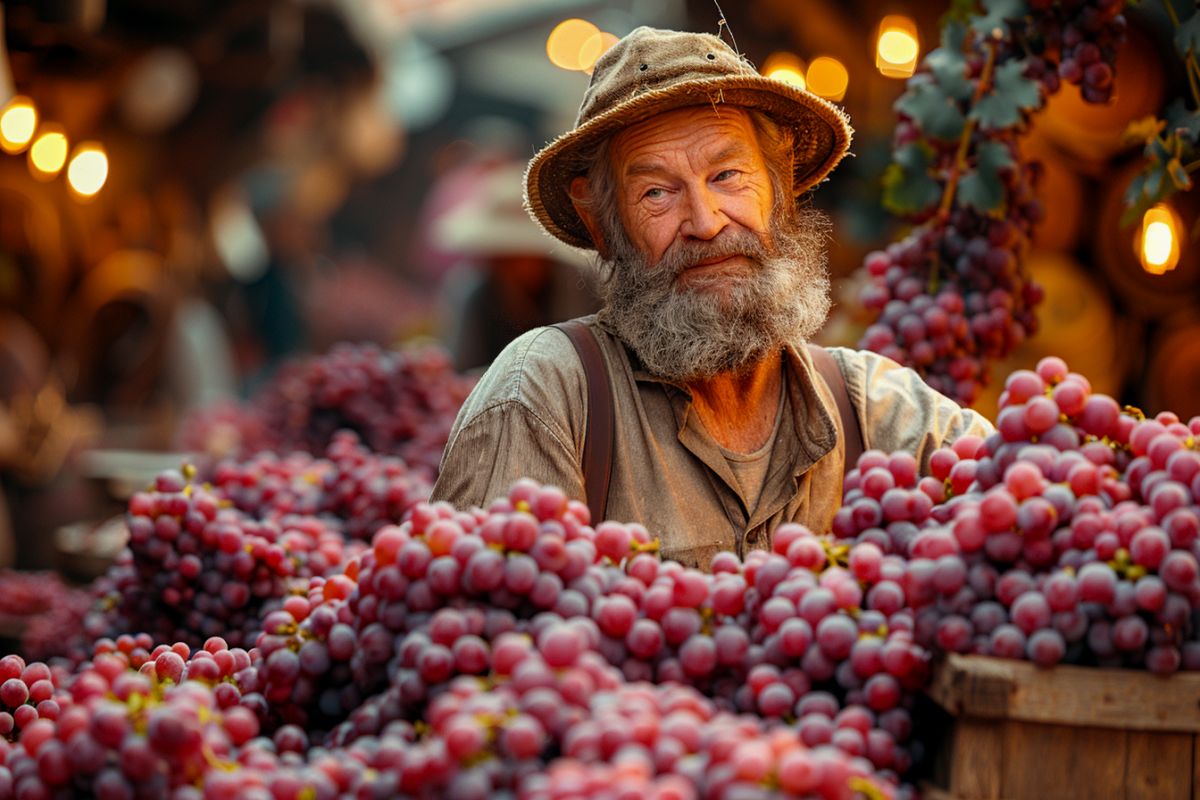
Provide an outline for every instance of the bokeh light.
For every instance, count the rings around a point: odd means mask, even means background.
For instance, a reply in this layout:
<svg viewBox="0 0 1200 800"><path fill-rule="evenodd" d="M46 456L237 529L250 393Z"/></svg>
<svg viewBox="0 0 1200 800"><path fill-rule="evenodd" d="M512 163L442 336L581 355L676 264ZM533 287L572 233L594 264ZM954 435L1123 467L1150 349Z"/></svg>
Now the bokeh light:
<svg viewBox="0 0 1200 800"><path fill-rule="evenodd" d="M37 110L30 98L23 96L16 96L6 104L0 114L0 148L9 153L18 153L26 147L32 139L37 127L38 117Z"/></svg>
<svg viewBox="0 0 1200 800"><path fill-rule="evenodd" d="M1151 274L1160 275L1172 270L1177 266L1180 256L1180 238L1182 226L1179 217L1170 206L1160 203L1149 209L1143 215L1140 235L1136 244L1140 260L1145 271Z"/></svg>
<svg viewBox="0 0 1200 800"><path fill-rule="evenodd" d="M770 55L763 63L762 74L767 77L796 87L800 89L805 89L807 85L804 74L804 66L801 60L792 53L784 52L777 52Z"/></svg>
<svg viewBox="0 0 1200 800"><path fill-rule="evenodd" d="M584 47L592 36L601 33L595 25L583 19L573 18L559 23L552 31L547 40L547 54L551 62L562 69L573 70L581 70L585 68L581 61ZM597 51L596 58L601 53Z"/></svg>
<svg viewBox="0 0 1200 800"><path fill-rule="evenodd" d="M108 177L109 167L108 158L102 146L97 143L86 143L78 146L67 168L67 179L72 189L80 196L86 198L94 196L104 185Z"/></svg>
<svg viewBox="0 0 1200 800"><path fill-rule="evenodd" d="M29 165L34 176L43 179L50 179L57 175L62 169L66 162L69 146L68 140L64 131L58 126L51 124L46 124L29 149Z"/></svg>
<svg viewBox="0 0 1200 800"><path fill-rule="evenodd" d="M883 18L878 27L876 55L876 65L882 75L894 78L908 78L915 72L920 51L919 40L915 23L910 18L899 15L890 15Z"/></svg>
<svg viewBox="0 0 1200 800"><path fill-rule="evenodd" d="M848 87L849 77L846 67L837 59L829 56L821 56L811 61L806 74L806 79L808 90L824 98L835 101L839 101L843 98Z"/></svg>

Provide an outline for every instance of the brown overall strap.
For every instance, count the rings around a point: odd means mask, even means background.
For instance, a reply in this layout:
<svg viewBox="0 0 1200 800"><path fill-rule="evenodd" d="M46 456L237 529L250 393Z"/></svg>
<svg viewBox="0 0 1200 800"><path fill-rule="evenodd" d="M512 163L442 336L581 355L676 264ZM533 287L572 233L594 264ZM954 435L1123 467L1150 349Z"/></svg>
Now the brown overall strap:
<svg viewBox="0 0 1200 800"><path fill-rule="evenodd" d="M863 442L861 429L858 418L851 404L847 391L844 377L836 361L824 348L810 343L808 347L814 366L821 375L834 397L841 420L844 434L845 456L844 473L856 468L859 457L863 451Z"/></svg>
<svg viewBox="0 0 1200 800"><path fill-rule="evenodd" d="M598 341L589 327L576 319L554 325L566 334L577 351L585 372L587 384L587 423L583 454L583 471L587 501L593 525L599 524L605 517L611 475L615 426L615 416L611 388L605 363Z"/></svg>

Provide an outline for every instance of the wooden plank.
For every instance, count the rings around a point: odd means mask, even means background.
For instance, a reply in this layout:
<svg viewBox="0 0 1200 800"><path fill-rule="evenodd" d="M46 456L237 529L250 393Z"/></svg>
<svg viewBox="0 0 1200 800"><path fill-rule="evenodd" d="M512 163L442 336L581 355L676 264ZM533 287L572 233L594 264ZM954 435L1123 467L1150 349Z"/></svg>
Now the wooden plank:
<svg viewBox="0 0 1200 800"><path fill-rule="evenodd" d="M1122 731L1035 723L1007 722L1005 726L1002 795L1008 798L1047 800L1123 800L1126 769L1126 733Z"/></svg>
<svg viewBox="0 0 1200 800"><path fill-rule="evenodd" d="M1128 756L1125 779L1125 800L1189 800L1192 796L1193 762L1193 736L1181 733L1149 732L1129 732L1128 737Z"/></svg>
<svg viewBox="0 0 1200 800"><path fill-rule="evenodd" d="M936 668L928 695L954 716L1013 719L1064 725L1104 727L1117 729L1200 732L1200 674L1181 673L1166 677L1140 671L1061 666L1043 670L1028 662L985 657L951 654Z"/></svg>
<svg viewBox="0 0 1200 800"><path fill-rule="evenodd" d="M1000 800L1002 771L1004 758L1004 724L988 720L961 719L955 722L949 748L950 761L946 781L949 794L958 800Z"/></svg>
<svg viewBox="0 0 1200 800"><path fill-rule="evenodd" d="M1192 782L1192 800L1200 800L1200 736L1193 736L1193 743Z"/></svg>

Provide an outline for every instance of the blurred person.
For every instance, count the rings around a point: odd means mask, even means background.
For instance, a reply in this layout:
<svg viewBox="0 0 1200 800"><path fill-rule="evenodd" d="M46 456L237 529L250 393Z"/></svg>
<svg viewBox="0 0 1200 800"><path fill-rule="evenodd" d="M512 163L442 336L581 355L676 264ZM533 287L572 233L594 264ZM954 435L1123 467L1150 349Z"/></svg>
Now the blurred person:
<svg viewBox="0 0 1200 800"><path fill-rule="evenodd" d="M597 304L581 270L588 261L577 249L567 248L547 238L524 211L521 184L523 165L511 163L491 169L476 185L473 194L434 224L434 239L439 249L459 255L462 260L448 273L443 288L445 311L444 336L458 370L486 367L515 338L528 330L595 311Z"/></svg>
<svg viewBox="0 0 1200 800"><path fill-rule="evenodd" d="M830 222L802 200L847 154L852 131L842 110L809 92L763 77L742 57L715 36L638 27L597 60L575 127L542 149L531 161L525 179L527 209L559 241L598 253L605 297L602 312L578 321L597 344L614 420L610 460L585 475L583 446L593 418L583 361L562 329L540 328L520 336L497 358L461 409L446 447L433 499L484 507L522 476L559 487L581 501L600 483L607 490L591 508L606 507L605 518L640 522L661 539L661 556L705 569L716 552L769 548L773 529L787 521L828 532L842 499L843 477L859 450L907 451L922 467L935 449L965 434L987 435L991 423L928 387L917 373L875 353L809 345L831 307L825 245Z"/></svg>

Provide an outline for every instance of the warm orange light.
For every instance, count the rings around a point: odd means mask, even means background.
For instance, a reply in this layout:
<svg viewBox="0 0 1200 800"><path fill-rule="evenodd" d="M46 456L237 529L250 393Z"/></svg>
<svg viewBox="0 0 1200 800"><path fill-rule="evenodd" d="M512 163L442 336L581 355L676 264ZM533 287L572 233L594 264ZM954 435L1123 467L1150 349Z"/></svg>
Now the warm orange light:
<svg viewBox="0 0 1200 800"><path fill-rule="evenodd" d="M807 86L804 74L804 66L800 59L793 54L785 52L777 52L770 55L763 64L762 74L769 78L783 82L804 90Z"/></svg>
<svg viewBox="0 0 1200 800"><path fill-rule="evenodd" d="M100 191L107 179L109 168L108 158L102 146L97 143L85 143L78 146L67 168L67 179L74 192L82 198L90 198Z"/></svg>
<svg viewBox="0 0 1200 800"><path fill-rule="evenodd" d="M806 75L806 79L808 90L829 100L838 101L843 98L848 87L849 77L846 67L837 59L829 56L822 56L813 60L809 66Z"/></svg>
<svg viewBox="0 0 1200 800"><path fill-rule="evenodd" d="M1182 224L1178 216L1170 206L1160 203L1149 209L1143 215L1141 231L1137 239L1136 246L1143 269L1150 274L1161 275L1172 270L1177 266L1180 256L1180 244Z"/></svg>
<svg viewBox="0 0 1200 800"><path fill-rule="evenodd" d="M8 102L0 113L0 148L9 153L18 153L26 147L32 139L37 127L38 117L37 110L30 98L18 95Z"/></svg>
<svg viewBox="0 0 1200 800"><path fill-rule="evenodd" d="M900 15L890 15L883 18L878 27L876 59L876 65L883 76L897 78L908 78L915 72L920 50L916 25L910 18Z"/></svg>
<svg viewBox="0 0 1200 800"><path fill-rule="evenodd" d="M579 51L579 59L580 69L590 74L600 56L618 41L618 37L611 33L604 31L597 31L584 42Z"/></svg>
<svg viewBox="0 0 1200 800"><path fill-rule="evenodd" d="M569 70L580 70L585 68L581 63L581 56L585 45L592 36L601 33L594 24L582 19L572 18L559 23L552 31L547 40L547 54L552 63L561 68Z"/></svg>
<svg viewBox="0 0 1200 800"><path fill-rule="evenodd" d="M29 150L29 163L31 170L35 177L45 180L51 179L61 171L66 162L69 145L67 138L61 127L51 124L45 125Z"/></svg>

